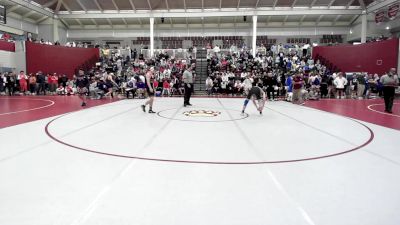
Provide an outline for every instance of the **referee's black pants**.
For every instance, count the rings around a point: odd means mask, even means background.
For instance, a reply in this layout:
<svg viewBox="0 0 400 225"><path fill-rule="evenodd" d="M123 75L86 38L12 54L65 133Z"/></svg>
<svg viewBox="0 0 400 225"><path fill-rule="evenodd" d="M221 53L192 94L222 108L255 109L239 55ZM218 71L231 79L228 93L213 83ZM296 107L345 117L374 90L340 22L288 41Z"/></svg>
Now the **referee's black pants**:
<svg viewBox="0 0 400 225"><path fill-rule="evenodd" d="M184 86L185 93L184 94L184 104L185 106L189 104L190 104L190 98L192 94L193 90L193 83L192 85L191 83L189 88L188 84L185 83Z"/></svg>
<svg viewBox="0 0 400 225"><path fill-rule="evenodd" d="M383 92L385 105L385 111L390 112L392 111L393 104L395 93L395 88L393 87L387 86L383 88Z"/></svg>

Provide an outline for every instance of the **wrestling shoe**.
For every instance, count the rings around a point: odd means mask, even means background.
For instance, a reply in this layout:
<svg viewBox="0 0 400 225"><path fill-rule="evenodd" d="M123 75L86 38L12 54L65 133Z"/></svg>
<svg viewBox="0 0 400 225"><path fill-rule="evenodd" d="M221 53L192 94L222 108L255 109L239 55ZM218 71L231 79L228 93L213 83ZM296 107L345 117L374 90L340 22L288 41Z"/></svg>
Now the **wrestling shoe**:
<svg viewBox="0 0 400 225"><path fill-rule="evenodd" d="M145 105L141 105L141 107L144 113L145 111L146 113L145 106Z"/></svg>

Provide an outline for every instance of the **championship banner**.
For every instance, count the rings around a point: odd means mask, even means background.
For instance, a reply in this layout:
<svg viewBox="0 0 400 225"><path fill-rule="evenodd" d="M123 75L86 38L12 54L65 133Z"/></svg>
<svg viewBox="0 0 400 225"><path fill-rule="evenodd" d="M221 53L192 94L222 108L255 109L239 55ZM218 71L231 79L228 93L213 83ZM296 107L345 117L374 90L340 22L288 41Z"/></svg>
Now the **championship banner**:
<svg viewBox="0 0 400 225"><path fill-rule="evenodd" d="M375 21L376 23L380 23L384 21L385 15L385 11L380 11L376 13L375 16Z"/></svg>
<svg viewBox="0 0 400 225"><path fill-rule="evenodd" d="M399 10L400 6L400 4L399 3L395 3L397 4L394 4L390 6L389 5L388 12L388 16L390 20L391 18L391 20L395 18Z"/></svg>

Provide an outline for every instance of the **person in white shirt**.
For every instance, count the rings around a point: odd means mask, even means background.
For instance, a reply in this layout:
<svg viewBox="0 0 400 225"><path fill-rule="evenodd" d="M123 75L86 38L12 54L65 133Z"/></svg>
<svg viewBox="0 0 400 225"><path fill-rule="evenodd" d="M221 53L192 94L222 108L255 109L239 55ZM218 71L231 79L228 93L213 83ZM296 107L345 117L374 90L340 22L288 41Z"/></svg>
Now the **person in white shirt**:
<svg viewBox="0 0 400 225"><path fill-rule="evenodd" d="M248 77L244 80L243 84L244 83L243 85L244 93L245 94L247 95L249 91L252 87L253 80L249 77L251 76L246 76Z"/></svg>
<svg viewBox="0 0 400 225"><path fill-rule="evenodd" d="M334 80L334 84L336 88L336 98L339 99L343 97L344 92L343 92L345 87L347 84L347 79L344 77L342 72L339 72L337 77Z"/></svg>
<svg viewBox="0 0 400 225"><path fill-rule="evenodd" d="M213 84L213 79L212 81L211 77L208 77L206 80L206 86L207 94L210 95L212 94Z"/></svg>

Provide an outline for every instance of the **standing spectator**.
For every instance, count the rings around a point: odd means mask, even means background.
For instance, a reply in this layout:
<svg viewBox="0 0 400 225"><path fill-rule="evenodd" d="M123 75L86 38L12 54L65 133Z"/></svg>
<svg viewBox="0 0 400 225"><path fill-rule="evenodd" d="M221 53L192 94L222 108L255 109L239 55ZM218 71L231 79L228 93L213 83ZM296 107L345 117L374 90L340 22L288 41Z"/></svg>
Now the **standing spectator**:
<svg viewBox="0 0 400 225"><path fill-rule="evenodd" d="M5 87L6 79L5 75L3 74L4 73L0 74L0 95L2 95L4 91Z"/></svg>
<svg viewBox="0 0 400 225"><path fill-rule="evenodd" d="M28 91L27 86L27 77L25 73L23 72L25 71L20 71L20 75L19 73L18 78L20 86L20 92L24 94L25 96L27 89Z"/></svg>
<svg viewBox="0 0 400 225"><path fill-rule="evenodd" d="M361 74L357 74L357 95L358 99L363 99L364 92L365 90L366 80L364 74L360 73Z"/></svg>
<svg viewBox="0 0 400 225"><path fill-rule="evenodd" d="M303 88L304 82L302 75L300 72L297 72L293 80L293 98L292 96L293 103L302 104L303 104L302 92Z"/></svg>
<svg viewBox="0 0 400 225"><path fill-rule="evenodd" d="M29 79L29 90L31 95L35 95L36 91L37 80L35 75L34 74L30 74Z"/></svg>
<svg viewBox="0 0 400 225"><path fill-rule="evenodd" d="M126 98L129 99L129 93L132 93L132 98L134 98L136 94L137 88L136 84L136 80L135 77L131 77L131 79L127 82L125 92L126 90Z"/></svg>
<svg viewBox="0 0 400 225"><path fill-rule="evenodd" d="M38 82L37 95L38 95L42 92L43 92L45 96L46 95L46 91L45 84L46 77L40 70L37 74L37 84Z"/></svg>
<svg viewBox="0 0 400 225"><path fill-rule="evenodd" d="M288 74L288 76L285 81L285 89L287 89L286 96L286 100L288 101L292 101L293 93L293 85L292 74Z"/></svg>
<svg viewBox="0 0 400 225"><path fill-rule="evenodd" d="M60 84L65 88L67 85L68 79L66 75L64 73L58 80L59 86Z"/></svg>
<svg viewBox="0 0 400 225"><path fill-rule="evenodd" d="M58 77L56 73L53 73L52 75L48 77L49 90L51 94L55 94L56 92L58 81Z"/></svg>
<svg viewBox="0 0 400 225"><path fill-rule="evenodd" d="M347 79L343 77L343 73L341 72L339 72L338 75L334 81L334 82L336 89L337 94L336 98L339 99L341 99L342 98L344 93L344 89L347 84Z"/></svg>
<svg viewBox="0 0 400 225"><path fill-rule="evenodd" d="M383 86L383 91L385 106L385 112L390 113L392 113L393 102L394 100L395 90L399 84L399 79L396 73L396 69L395 68L391 68L389 72L381 77L380 80Z"/></svg>
<svg viewBox="0 0 400 225"><path fill-rule="evenodd" d="M192 70L192 66L189 66L185 71L183 74L183 79L185 91L184 100L184 107L193 105L190 102L190 98L193 91L193 86L194 80Z"/></svg>
<svg viewBox="0 0 400 225"><path fill-rule="evenodd" d="M212 94L213 85L213 81L210 76L206 79L206 86L207 94L210 95Z"/></svg>
<svg viewBox="0 0 400 225"><path fill-rule="evenodd" d="M12 96L14 93L15 92L16 80L15 76L11 73L8 73L7 77L6 78L6 85L8 92L9 96Z"/></svg>
<svg viewBox="0 0 400 225"><path fill-rule="evenodd" d="M267 92L267 96L270 101L274 101L275 99L275 89L274 89L277 84L277 80L276 79L273 75L272 73L268 73L268 76L266 77L264 85L268 87L266 88ZM271 94L272 92L272 96Z"/></svg>

